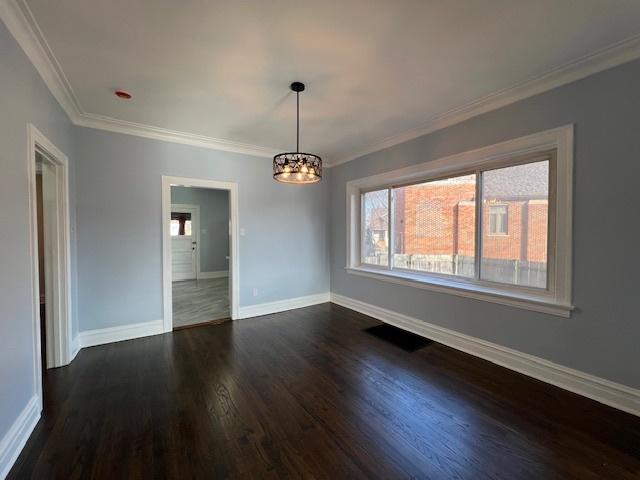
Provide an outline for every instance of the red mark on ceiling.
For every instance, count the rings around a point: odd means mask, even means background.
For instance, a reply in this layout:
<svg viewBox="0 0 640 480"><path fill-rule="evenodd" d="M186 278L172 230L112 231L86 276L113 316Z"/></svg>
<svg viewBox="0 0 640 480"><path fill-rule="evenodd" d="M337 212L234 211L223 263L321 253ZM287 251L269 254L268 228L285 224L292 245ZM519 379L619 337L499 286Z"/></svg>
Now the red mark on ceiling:
<svg viewBox="0 0 640 480"><path fill-rule="evenodd" d="M116 96L122 99L128 100L132 98L132 95L129 93L125 91L121 90L116 90L115 93Z"/></svg>

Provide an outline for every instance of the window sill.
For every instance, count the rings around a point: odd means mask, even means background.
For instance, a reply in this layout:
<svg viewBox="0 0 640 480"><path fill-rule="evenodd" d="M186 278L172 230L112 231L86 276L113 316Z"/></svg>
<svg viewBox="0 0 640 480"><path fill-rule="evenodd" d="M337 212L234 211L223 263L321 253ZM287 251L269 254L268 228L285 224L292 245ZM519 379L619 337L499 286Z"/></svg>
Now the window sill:
<svg viewBox="0 0 640 480"><path fill-rule="evenodd" d="M450 279L403 272L392 271L362 266L356 267L345 267L348 273L374 278L392 283L475 299L548 314L569 318L574 307L569 305L558 302L551 298L520 291L509 291L491 286L481 285L455 281L455 279Z"/></svg>

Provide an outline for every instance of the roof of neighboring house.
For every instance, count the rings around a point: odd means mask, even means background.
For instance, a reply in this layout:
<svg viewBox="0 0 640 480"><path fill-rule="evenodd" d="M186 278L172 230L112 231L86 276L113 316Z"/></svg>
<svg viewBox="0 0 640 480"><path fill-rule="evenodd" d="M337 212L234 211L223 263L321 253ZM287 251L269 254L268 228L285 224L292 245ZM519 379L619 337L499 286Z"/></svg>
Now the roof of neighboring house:
<svg viewBox="0 0 640 480"><path fill-rule="evenodd" d="M548 194L549 163L544 161L483 172L483 191L484 197L489 199L516 198L547 198Z"/></svg>

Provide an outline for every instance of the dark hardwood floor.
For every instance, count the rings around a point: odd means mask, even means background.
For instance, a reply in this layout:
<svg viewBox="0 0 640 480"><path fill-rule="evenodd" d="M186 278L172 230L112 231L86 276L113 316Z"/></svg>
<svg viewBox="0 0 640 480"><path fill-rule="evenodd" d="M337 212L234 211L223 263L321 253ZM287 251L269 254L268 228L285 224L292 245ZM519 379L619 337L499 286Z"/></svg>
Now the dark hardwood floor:
<svg viewBox="0 0 640 480"><path fill-rule="evenodd" d="M378 321L330 303L270 316L198 328L82 350L71 366L47 372L45 379L45 409L42 418L8 478L66 479L191 478L306 478L557 479L640 479L640 419L435 343L411 354L362 331Z"/></svg>

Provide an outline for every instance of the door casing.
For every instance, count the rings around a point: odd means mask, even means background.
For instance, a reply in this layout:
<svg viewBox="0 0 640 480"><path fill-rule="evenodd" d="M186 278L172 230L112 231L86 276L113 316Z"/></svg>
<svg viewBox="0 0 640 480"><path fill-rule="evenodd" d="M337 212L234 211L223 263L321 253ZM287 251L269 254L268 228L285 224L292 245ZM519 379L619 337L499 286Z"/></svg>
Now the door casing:
<svg viewBox="0 0 640 480"><path fill-rule="evenodd" d="M67 156L50 141L34 125L29 124L27 130L27 173L29 196L29 234L31 266L32 309L34 364L34 389L38 397L40 410L42 409L42 355L40 329L40 303L36 174L36 150L42 155L46 164L46 180L43 176L43 191L45 180L48 184L48 200L44 202L45 231L45 270L47 278L45 289L48 303L46 320L47 330L47 367L57 367L69 364L78 351L73 347L72 332L71 255L69 196L69 162Z"/></svg>
<svg viewBox="0 0 640 480"><path fill-rule="evenodd" d="M234 182L219 181L207 179L170 176L162 176L162 231L163 293L163 326L164 332L171 332L173 327L172 316L172 262L170 229L171 209L171 186L180 186L227 190L229 194L230 241L229 245L230 253L229 274L230 296L230 310L232 321L239 317L239 288L240 282L239 259L239 217L238 194L238 184Z"/></svg>

